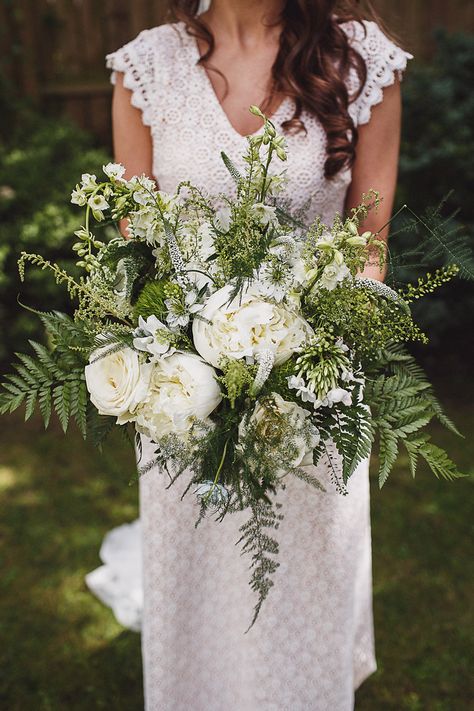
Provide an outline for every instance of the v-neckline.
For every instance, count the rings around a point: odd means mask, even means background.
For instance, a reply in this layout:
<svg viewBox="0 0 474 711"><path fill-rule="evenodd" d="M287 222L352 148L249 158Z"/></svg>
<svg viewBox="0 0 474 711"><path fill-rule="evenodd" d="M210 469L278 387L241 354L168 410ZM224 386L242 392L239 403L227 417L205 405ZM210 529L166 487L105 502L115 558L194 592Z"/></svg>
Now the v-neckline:
<svg viewBox="0 0 474 711"><path fill-rule="evenodd" d="M216 106L216 110L227 127L234 135L240 139L257 136L263 131L263 125L257 130L252 133L241 134L234 126L219 100L213 85L207 72L204 66L199 64L200 54L197 38L188 34L185 29L185 33L188 37L191 44L192 50L195 60L194 65L198 73L201 77L208 93L211 95L211 99ZM267 118L274 123L285 105L290 101L290 97L285 96L272 114Z"/></svg>

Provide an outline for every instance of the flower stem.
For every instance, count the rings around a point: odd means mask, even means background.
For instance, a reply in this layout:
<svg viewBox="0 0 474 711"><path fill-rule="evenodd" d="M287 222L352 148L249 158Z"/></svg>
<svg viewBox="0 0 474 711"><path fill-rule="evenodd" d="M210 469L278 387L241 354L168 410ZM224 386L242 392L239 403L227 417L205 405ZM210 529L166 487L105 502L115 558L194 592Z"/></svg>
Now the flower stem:
<svg viewBox="0 0 474 711"><path fill-rule="evenodd" d="M203 499L204 503L206 503L210 497L213 491L217 484L219 477L221 471L223 467L227 451L229 441L228 437L224 445L223 451L219 465L210 490L207 493Z"/></svg>

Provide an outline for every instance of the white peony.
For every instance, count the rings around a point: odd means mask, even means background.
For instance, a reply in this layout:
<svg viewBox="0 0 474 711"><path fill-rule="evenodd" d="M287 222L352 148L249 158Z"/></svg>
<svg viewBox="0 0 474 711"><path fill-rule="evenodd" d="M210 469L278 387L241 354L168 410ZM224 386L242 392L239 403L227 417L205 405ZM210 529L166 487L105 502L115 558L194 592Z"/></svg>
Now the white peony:
<svg viewBox="0 0 474 711"><path fill-rule="evenodd" d="M85 368L85 378L91 401L101 415L117 416L117 424L123 424L133 420L135 411L138 405L146 398L151 371L151 364L142 363L138 355L133 349L126 347L120 350L103 355L100 353L106 353L107 347L95 350L91 355L89 364Z"/></svg>
<svg viewBox="0 0 474 711"><path fill-rule="evenodd" d="M196 349L206 361L217 367L223 356L239 359L245 358L252 363L256 354L263 349L271 350L275 356L275 364L278 365L284 362L303 345L306 340L314 334L310 326L302 317L279 304L268 302L261 298L255 288L249 288L242 296L238 295L229 303L233 289L232 285L227 285L213 294L208 300L204 308L193 323L193 338Z"/></svg>
<svg viewBox="0 0 474 711"><path fill-rule="evenodd" d="M273 406L282 414L291 425L294 432L292 443L296 449L295 457L288 459L286 470L277 470L278 475L286 474L289 469L313 464L313 451L320 439L319 431L314 425L310 425L309 437L305 436L302 430L307 428L307 419L312 415L309 411L292 402L284 400L278 393L272 393ZM268 416L268 407L257 401L253 412L248 421L242 420L239 426L239 438L244 439L250 426L258 428L258 432L263 443L273 432L274 423Z"/></svg>
<svg viewBox="0 0 474 711"><path fill-rule="evenodd" d="M183 435L188 433L195 420L206 420L218 405L222 397L214 369L202 361L198 356L188 353L176 353L168 357L153 363L147 399L139 406L136 416L136 429L156 442L163 437L172 433Z"/></svg>

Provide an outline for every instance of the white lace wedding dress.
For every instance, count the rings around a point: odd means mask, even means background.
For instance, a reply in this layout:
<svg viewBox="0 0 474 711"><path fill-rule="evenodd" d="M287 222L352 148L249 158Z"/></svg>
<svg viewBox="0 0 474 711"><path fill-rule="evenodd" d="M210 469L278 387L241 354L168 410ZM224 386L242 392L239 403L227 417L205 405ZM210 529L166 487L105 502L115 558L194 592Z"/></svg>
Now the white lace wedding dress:
<svg viewBox="0 0 474 711"><path fill-rule="evenodd" d="M292 476L280 497L285 517L278 532L280 566L274 576L274 585L255 625L244 635L256 600L249 586L248 559L235 544L246 513L229 515L221 524L209 519L194 529L197 507L192 494L180 500L184 482L166 490L167 476L155 468L140 480L140 497L144 600L142 635L146 706L147 711L347 711L353 708L354 690L376 667L373 636L368 462L362 463L351 479L347 497L336 493L325 464L318 467L317 475L327 487L327 493L317 492ZM132 100L152 132L154 174L162 190L173 192L180 180L189 180L210 193L233 193L234 185L219 157L222 149L238 164L247 142L230 124L217 99L205 70L196 64L199 56L195 41L180 23L148 30L107 58L109 68L124 73L125 84L132 92ZM286 197L296 209L311 201L310 218L318 214L329 221L342 209L351 174L347 169L330 182L324 178L325 134L316 118L303 114L307 132L288 137L289 158L286 166L289 179ZM344 29L367 62L368 76L363 92L349 109L357 125L369 122L372 107L383 99L383 89L400 76L410 56L385 37L374 23L366 23L366 36L360 24L347 23ZM139 565L129 566L130 545L138 551L140 530L136 526L128 536L124 530L105 549L106 562L96 586L121 615L138 626L140 612ZM278 128L292 114L292 100L284 100L272 118ZM144 439L144 462L152 455L150 443ZM356 76L349 77L350 91L356 87ZM129 545L124 557L124 533Z"/></svg>

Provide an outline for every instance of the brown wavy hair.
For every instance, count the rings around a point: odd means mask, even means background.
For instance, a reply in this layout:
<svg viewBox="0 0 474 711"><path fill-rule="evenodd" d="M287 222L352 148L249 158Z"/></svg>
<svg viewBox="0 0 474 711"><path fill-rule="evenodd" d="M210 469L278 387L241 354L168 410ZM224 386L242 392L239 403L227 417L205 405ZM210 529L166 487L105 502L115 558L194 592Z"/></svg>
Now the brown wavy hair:
<svg viewBox="0 0 474 711"><path fill-rule="evenodd" d="M327 138L327 155L324 169L326 178L333 178L343 167L349 167L354 163L358 134L357 129L348 112L349 103L357 98L364 86L367 72L364 58L350 45L347 35L341 27L342 22L370 19L382 24L368 1L362 9L360 0L286 0L279 20L282 24L278 53L272 69L272 80L271 91L262 108L268 107L277 92L294 99L295 110L291 119L283 123L284 131L295 132L306 130L300 116L303 110L316 117L324 128ZM199 0L171 0L170 8L173 19L183 21L189 34L203 40L208 48L198 61L210 70L219 71L207 64L213 53L215 45L212 33L206 23L198 16ZM351 69L355 70L359 80L359 91L350 97L345 80Z"/></svg>

